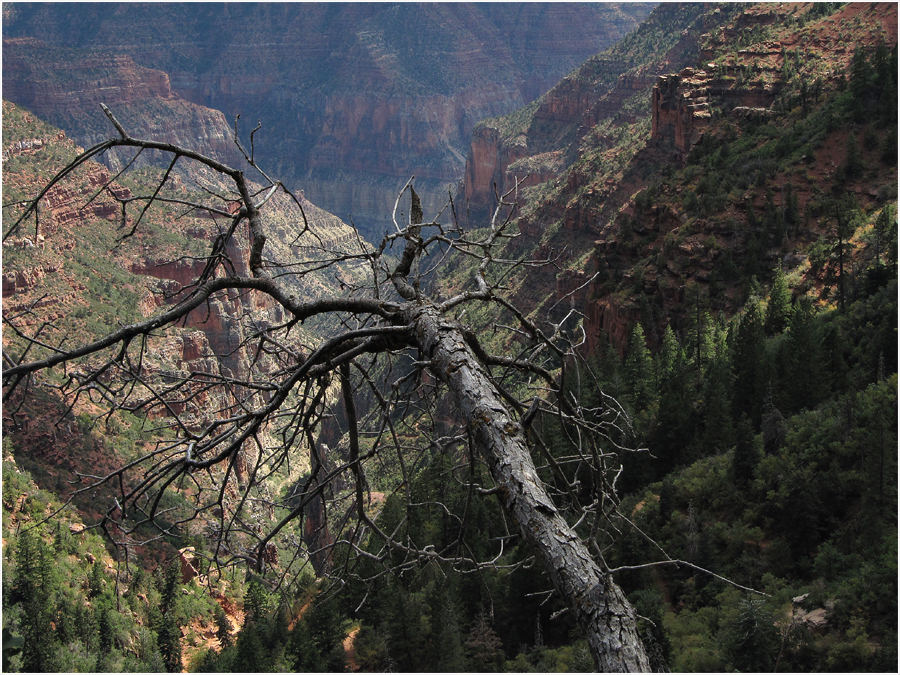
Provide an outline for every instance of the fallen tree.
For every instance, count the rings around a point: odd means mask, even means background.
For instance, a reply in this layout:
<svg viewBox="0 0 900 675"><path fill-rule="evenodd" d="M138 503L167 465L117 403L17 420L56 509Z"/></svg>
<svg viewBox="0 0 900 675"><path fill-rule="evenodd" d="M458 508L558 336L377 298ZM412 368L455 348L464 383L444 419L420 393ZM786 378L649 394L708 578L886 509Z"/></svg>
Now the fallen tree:
<svg viewBox="0 0 900 675"><path fill-rule="evenodd" d="M339 477L351 477L350 526L327 546L343 544L362 556L383 560L392 551L403 551L413 561L437 559L461 569L493 564L457 553L463 549L411 542L381 528L366 512L367 461L381 453L395 454L402 469L401 493L413 477L413 459L434 445L472 447L489 470L493 483L469 490L471 500L496 495L585 632L601 671L649 671L649 662L637 630L635 613L605 565L597 539L615 513L616 442L625 415L611 398L589 411L563 387L580 361L570 336L577 332L573 314L558 323L538 323L525 316L503 296L502 281L511 271L552 261L504 260L497 257L509 229L510 195L501 196L490 225L476 233L425 219L411 181L399 194L410 193L409 216L400 224L395 206L394 229L377 248L360 245L339 251L317 244L297 199L297 237L312 241L305 261L276 261L267 257L265 207L275 193L292 194L257 167L252 150L243 154L260 183L250 182L244 171L172 144L132 138L107 110L119 136L88 149L53 177L4 234L4 240L40 217L40 201L84 163L115 147L170 156L167 170L153 194L119 197L123 225L131 219L132 226L122 237L134 236L146 211L163 202L206 213L224 223L199 276L159 313L76 347L29 329L23 315L3 319L20 346L16 357L4 351L3 398L8 407L18 405L38 383L36 375L62 365L67 371L59 392L70 402L99 393L110 410L163 411L172 421L168 435L149 452L107 476L81 476L89 483L82 491L113 483L120 492L100 526L119 545L126 546L143 525L155 524L165 533L199 517L211 522L212 554L217 565L244 560L262 574L274 567L266 553L271 542L313 502L328 502ZM149 339L171 329L224 293L264 294L283 308L285 319L280 325L259 327L241 345L270 366L241 380L195 372L162 381L143 369ZM310 453L310 476L291 497L289 513L263 533L250 523L262 499L259 485L300 451ZM489 306L516 324L505 329L515 334L516 356L491 355L460 315L472 305ZM368 283L347 286L336 295L303 300L291 291L309 270L350 264L364 265L370 272ZM211 192L205 204L168 195L163 187L177 164L193 162L227 183L228 193ZM429 282L431 269L450 253L472 260L472 285L447 298ZM396 429L434 418L436 405L449 400L462 431L409 444ZM346 460L336 464L326 458L316 432L338 409L345 426ZM567 429L572 451L563 466L547 448L535 420L550 415ZM304 321L330 316L334 329L314 346L294 341L292 331ZM201 421L190 412L198 390L221 390L224 403ZM164 493L191 484L193 507L187 515L162 508ZM243 267L229 258L229 246L244 226L250 236ZM543 456L556 483L551 491L535 464L535 455ZM380 554L370 554L359 545L368 536L383 542ZM237 478L240 463L249 466L249 481ZM368 402L359 416L356 403L364 391ZM268 504L288 505L268 496Z"/></svg>

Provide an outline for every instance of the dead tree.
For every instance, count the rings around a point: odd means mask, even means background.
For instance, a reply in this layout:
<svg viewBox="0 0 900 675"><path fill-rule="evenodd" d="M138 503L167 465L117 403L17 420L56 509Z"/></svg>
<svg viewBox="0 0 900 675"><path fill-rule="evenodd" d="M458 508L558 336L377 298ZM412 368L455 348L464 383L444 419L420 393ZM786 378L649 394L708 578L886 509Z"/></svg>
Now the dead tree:
<svg viewBox="0 0 900 675"><path fill-rule="evenodd" d="M144 212L163 202L210 214L225 223L196 279L156 314L74 348L51 338L53 331L34 332L16 317L4 317L5 327L21 347L16 356L4 353L3 395L6 406L16 407L33 387L52 386L42 372L65 369L64 382L56 387L68 402L99 394L111 410L164 411L168 427L148 453L107 476L81 476L88 490L110 483L119 491L101 526L121 544L151 522L166 530L200 518L207 523L216 564L244 560L261 572L271 567L270 544L316 500L340 478L349 486L342 497L347 526L334 539L362 556L383 561L390 552L400 552L413 562L440 560L459 569L492 563L460 555L461 546L442 550L383 531L365 507L368 499L367 465L377 455L395 455L403 476L395 491L408 490L417 459L431 446L467 446L489 469L492 484L472 486L470 499L495 495L584 630L600 671L646 671L650 665L636 627L635 614L604 562L598 539L615 518L616 439L626 418L611 398L588 411L563 386L579 366L569 325L536 322L523 314L504 297L502 284L509 274L542 262L499 258L502 244L511 235L504 208L515 202L503 197L488 226L474 234L434 221L426 222L411 182L400 193L410 192L410 215L399 222L378 248L361 244L338 251L318 244L296 199L297 229L316 253L305 261L277 261L267 258L265 208L274 194L292 194L257 168L252 152L243 152L257 183L238 170L187 148L131 137L107 110L119 136L90 148L61 170L24 210L4 238L38 217L42 197L79 167L113 147L170 156L167 172L152 195L120 197L123 219L139 210L125 238L137 232ZM149 341L228 294L263 294L283 308L284 322L249 332L242 346L269 364L240 381L208 372L152 377L145 367ZM287 514L263 532L254 521L255 508L278 501L264 494L266 477L309 453L312 473L291 497ZM304 299L293 291L311 269L335 269L350 262L369 270L368 282L348 286L336 295ZM226 184L227 192L209 189L206 204L168 195L162 188L177 164L193 163ZM512 326L494 322L495 329L510 331L516 355L492 355L461 317L473 305L488 306ZM428 272L449 254L471 262L472 284L449 297L429 287ZM562 460L547 449L535 420L552 415L567 431L573 450ZM343 418L343 456L325 462L317 430L334 414ZM411 440L402 430L445 427L433 422L435 405L448 402L443 417L456 417L459 430ZM313 345L294 339L299 323L330 316L330 331ZM164 493L190 487L191 509L162 508ZM244 227L248 233L244 275L227 253ZM184 410L197 409L198 393L221 392L216 408L190 418ZM375 537L384 544L377 555L361 548L362 539ZM553 475L552 492L540 473Z"/></svg>

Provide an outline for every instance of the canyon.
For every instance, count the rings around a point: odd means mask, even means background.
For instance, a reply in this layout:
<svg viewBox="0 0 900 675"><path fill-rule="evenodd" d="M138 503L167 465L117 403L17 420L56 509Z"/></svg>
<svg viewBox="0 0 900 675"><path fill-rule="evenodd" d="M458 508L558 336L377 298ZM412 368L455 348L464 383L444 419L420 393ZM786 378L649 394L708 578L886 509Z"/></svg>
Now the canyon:
<svg viewBox="0 0 900 675"><path fill-rule="evenodd" d="M734 256L746 255L745 243L734 228L747 217L747 210L764 211L767 201L763 188L747 190L721 218L691 218L680 200L689 190L679 186L675 194L649 196L650 204L637 204L638 196L663 174L689 166L693 156L712 151L723 142L723 129L752 128L786 113L785 89L793 86L795 101L799 95L796 71L805 67L808 90L838 90L851 68L853 53L842 41L843 30L864 20L874 28L859 39L859 46L873 52L879 42L896 45L896 6L854 4L801 32L785 27L810 6L723 6L708 14L700 6L663 5L634 33L614 47L587 60L532 105L512 115L485 120L475 127L463 185L466 199L480 217L496 204L495 190L502 193L519 185L517 225L529 246L518 249L519 254L536 250L538 257L565 250L560 272L535 272L514 296L522 307L579 307L584 314L588 352L597 353L607 341L624 355L631 326L650 321L656 342L667 324L679 328L688 287L710 292L714 309L731 315L744 300L738 284L709 291L721 252L707 243L730 239ZM786 200L784 184L793 182L801 211L814 207L820 186L845 159L845 135L836 135L807 171L796 170L767 186ZM780 258L795 267L804 257L770 246L762 253L768 266L777 266ZM879 189L860 182L852 188L861 203L873 202ZM822 233L814 229L795 232L796 243L814 241ZM879 186L890 185L892 171L878 177ZM661 36L653 21L665 22L669 34ZM679 240L672 257L663 244ZM633 58L644 48L645 58Z"/></svg>
<svg viewBox="0 0 900 675"><path fill-rule="evenodd" d="M3 101L4 230L20 205L86 145L111 135L109 121L95 109L107 102L130 133L192 147L239 166L252 154L275 178L288 177L296 197L279 193L264 206L264 268L298 298L355 297L377 277L394 292L350 222L377 244L389 220L398 188L415 172L428 217L449 194L469 228L483 227L499 191L517 189L508 238L473 249L512 263L496 288L538 330L569 331L598 378L581 391L618 401L655 454L623 473L631 518L672 523L676 548L698 508L702 536L733 523L732 501L760 492L758 514L770 513L789 459L801 456L777 427L799 409L784 391L826 395L829 384L795 386L785 374L801 322L772 330L769 317L779 298L797 317L809 307L863 339L840 347L840 335L820 333L819 355L869 364L859 387L896 387L896 302L863 314L863 300L896 289L896 207L896 75L897 7L887 4L694 5L665 3L619 43L571 67L549 44L548 29L567 36L560 50L575 53L597 12L610 19L604 39L636 17L622 6L476 6L174 5L169 17L144 4L74 13L44 5L4 5L4 93L22 104ZM167 179L157 157L131 151L88 164L46 195L40 213L4 239L3 300L7 325L40 336L35 352L90 339L170 308L201 278L239 203L213 174L188 170L180 159ZM299 371L337 327L366 330L374 323L343 317L328 326L305 322L249 286L212 295L178 324L149 336L135 370L167 399L130 397L126 409L107 417L101 385L65 399L64 380L92 383L88 361L34 376L34 398L14 399L3 420L9 450L43 489L66 495L72 473L110 472L172 430L177 442L227 422L230 414L277 400L272 383ZM182 579L198 587L205 542L233 503L249 497L238 537L245 552L289 510L303 508L304 524L258 548L268 565L282 569L297 552L320 578L340 568L330 552L350 514L364 510L381 525L418 500L440 499L465 469L462 452L448 471L431 456L403 465L427 441L451 436L451 402L439 398L432 421L391 432L398 457L381 450L357 493L339 465L381 441L382 431L349 442L353 403L377 418L382 395L322 377L316 415L271 423L234 451L220 494L187 541L178 540ZM761 428L708 440L721 425L713 404L731 408L751 388L734 374L748 360L734 347L751 309L759 315L758 337L771 378ZM788 558L819 566L829 549L814 542L796 556L775 515L734 533L733 549L778 576ZM510 316L474 305L452 310L490 354L522 354L525 331L504 330ZM392 397L407 382L413 404L426 403L434 384L429 350L397 349L384 382ZM699 596L675 574L655 570L653 581L665 600L658 626L690 621ZM447 257L426 292L440 300L473 290L476 258ZM249 275L250 230L242 223L219 250L216 276ZM160 186L163 198L217 202L217 215L161 204L132 235L141 198ZM286 451L283 472L257 482L254 463L279 442ZM743 439L759 444L752 484L734 478ZM211 622L182 627L183 644L217 648ZM299 502L319 466L328 476L328 497ZM786 514L826 493L828 474L813 494L783 495ZM715 506L693 488L716 479L726 507ZM4 330L4 351L14 363L26 342ZM663 392L645 407L638 402L641 382ZM185 440L172 456L190 466L194 444ZM826 641L844 640L830 606ZM79 503L88 523L102 518L97 503ZM509 603L521 615L517 597L498 593L498 617ZM148 563L175 555L170 549L142 552ZM692 430L671 415L674 400L691 420ZM234 616L240 599L212 594ZM375 364L355 362L364 380L377 375ZM361 628L358 660L372 644ZM846 465L866 464L848 447ZM472 525L480 530L485 514L472 510ZM704 378L737 391L719 394ZM200 497L190 484L175 497ZM156 429L136 442L138 425ZM692 474L666 473L681 462ZM853 223L842 233L845 203Z"/></svg>
<svg viewBox="0 0 900 675"><path fill-rule="evenodd" d="M4 6L4 95L63 129L84 147L111 133L96 103L102 98L134 134L160 135L214 152L226 162L236 158L230 143L231 121L242 115L241 139L260 121L255 150L265 169L321 207L354 224L376 241L388 224L396 192L414 174L428 212L438 212L462 177L471 130L479 120L509 112L539 97L587 57L618 41L649 13L654 3L397 4L329 3L325 4L119 5L112 13L101 5L81 5L76 13L66 5L19 3Z"/></svg>

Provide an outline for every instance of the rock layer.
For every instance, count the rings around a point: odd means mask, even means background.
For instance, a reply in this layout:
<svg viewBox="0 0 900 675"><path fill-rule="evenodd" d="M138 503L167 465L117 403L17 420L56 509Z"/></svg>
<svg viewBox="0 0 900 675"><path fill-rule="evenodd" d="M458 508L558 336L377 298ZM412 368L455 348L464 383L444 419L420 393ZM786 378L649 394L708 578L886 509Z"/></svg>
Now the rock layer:
<svg viewBox="0 0 900 675"><path fill-rule="evenodd" d="M400 4L360 3L187 5L123 4L112 13L102 6L25 4L4 6L4 33L9 39L4 50L4 84L14 77L13 100L26 106L43 96L41 112L84 144L110 129L101 116L89 123L73 117L85 114L62 104L67 100L88 103L99 80L107 105L129 106L149 101L135 117L163 118L163 102L189 103L223 111L230 120L240 112L250 129L259 119L263 126L257 137L257 155L269 170L325 209L378 233L388 222L395 189L416 174L426 207L445 202L448 184L455 187L463 171L469 133L478 120L512 111L543 93L580 62L624 36L652 9L651 3ZM201 139L221 150L217 129L228 128L205 123ZM202 110L185 107L169 111L196 126ZM61 79L62 62L93 64L89 73L73 65ZM55 97L42 93L57 87Z"/></svg>

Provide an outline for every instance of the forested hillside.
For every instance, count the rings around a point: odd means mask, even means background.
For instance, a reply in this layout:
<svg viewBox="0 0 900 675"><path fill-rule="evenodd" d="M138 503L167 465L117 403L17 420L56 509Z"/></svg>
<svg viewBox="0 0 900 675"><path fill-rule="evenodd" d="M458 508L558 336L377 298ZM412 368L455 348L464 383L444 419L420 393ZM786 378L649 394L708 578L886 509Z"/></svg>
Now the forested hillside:
<svg viewBox="0 0 900 675"><path fill-rule="evenodd" d="M630 600L650 667L658 671L887 672L897 671L897 324L897 8L887 3L807 3L663 5L621 43L591 58L531 106L475 126L464 187L452 208L471 218L497 204L485 184L512 191L494 224L485 216L463 235L416 222L416 201L410 202L403 252L368 246L336 219L298 198L315 232L301 241L295 202L280 193L266 204L266 270L291 281L290 293L359 298L370 277L391 335L391 359L337 366L336 335L347 329L357 350L381 325L358 316L306 320L295 297L215 294L171 330L148 331L136 370L131 342L117 343L108 361L81 360L4 384L3 577L4 671L129 672L370 671L582 672L596 669L596 649L549 567L523 535L494 465L477 452L478 418L456 427L459 400L442 391L434 353L400 344L399 302L449 308L438 330L459 333L515 415L500 435L528 437L539 481L577 537ZM4 370L157 315L209 284L250 275L255 228L228 228L241 214L208 172L185 184L147 167L120 177L86 162L38 215L12 233L6 224L77 151L64 133L4 101ZM192 466L192 453L236 420L276 401L290 378L322 354L322 370L284 398L314 401L280 413L224 465ZM158 188L167 199L221 200L221 215L203 217L162 202L146 213L128 200ZM123 534L149 504L129 499L132 483L169 482L158 494L159 517ZM143 474L125 474L62 505L76 490L145 454L159 457ZM410 254L433 231L443 255Z"/></svg>

